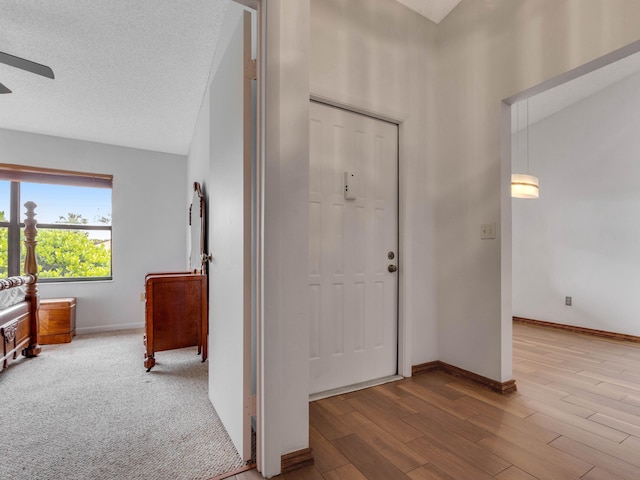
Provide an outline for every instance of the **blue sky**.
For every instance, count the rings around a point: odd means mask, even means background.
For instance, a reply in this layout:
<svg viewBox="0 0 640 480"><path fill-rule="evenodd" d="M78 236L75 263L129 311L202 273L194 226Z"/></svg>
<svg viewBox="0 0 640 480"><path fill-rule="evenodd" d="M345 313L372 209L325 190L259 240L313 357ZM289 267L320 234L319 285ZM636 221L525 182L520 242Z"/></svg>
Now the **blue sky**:
<svg viewBox="0 0 640 480"><path fill-rule="evenodd" d="M91 223L96 223L96 217L111 215L111 189L102 188L78 187L29 183L21 183L21 205L30 200L35 202L38 206L36 210L38 223L55 223L61 215L66 217L70 213L80 214ZM8 218L9 207L10 181L0 181L0 211L4 211ZM21 207L21 218L25 208Z"/></svg>

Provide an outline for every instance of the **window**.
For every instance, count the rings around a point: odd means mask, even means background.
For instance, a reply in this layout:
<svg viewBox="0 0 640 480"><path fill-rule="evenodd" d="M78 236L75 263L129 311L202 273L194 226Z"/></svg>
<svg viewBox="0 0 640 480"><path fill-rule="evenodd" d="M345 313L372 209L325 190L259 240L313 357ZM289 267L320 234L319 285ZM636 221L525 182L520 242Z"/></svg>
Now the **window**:
<svg viewBox="0 0 640 480"><path fill-rule="evenodd" d="M0 276L10 276L22 274L25 254L22 235L25 201L32 201L37 204L36 213L38 231L36 253L39 271L39 282L112 279L111 243L112 239L111 210L112 176L25 167L14 165L0 164Z"/></svg>
<svg viewBox="0 0 640 480"><path fill-rule="evenodd" d="M0 277L4 277L8 276L8 243L9 221L10 189L10 182L2 180L0 180Z"/></svg>

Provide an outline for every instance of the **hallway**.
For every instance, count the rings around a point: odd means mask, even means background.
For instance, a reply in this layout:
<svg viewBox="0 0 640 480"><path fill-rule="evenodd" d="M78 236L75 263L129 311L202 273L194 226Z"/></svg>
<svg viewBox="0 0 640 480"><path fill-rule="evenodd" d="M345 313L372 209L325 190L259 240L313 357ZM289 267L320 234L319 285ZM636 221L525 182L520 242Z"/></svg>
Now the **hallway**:
<svg viewBox="0 0 640 480"><path fill-rule="evenodd" d="M469 479L586 479L638 479L640 473L640 345L514 323L514 373L519 392L503 396L460 378L435 372L364 390L310 403L310 442L316 465L277 477L284 480Z"/></svg>

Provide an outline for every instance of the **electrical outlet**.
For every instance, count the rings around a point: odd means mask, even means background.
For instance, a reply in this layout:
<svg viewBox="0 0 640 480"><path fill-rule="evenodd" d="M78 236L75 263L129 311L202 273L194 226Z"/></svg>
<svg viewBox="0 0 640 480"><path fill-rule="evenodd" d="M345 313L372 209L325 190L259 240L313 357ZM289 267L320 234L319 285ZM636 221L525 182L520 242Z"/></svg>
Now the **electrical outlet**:
<svg viewBox="0 0 640 480"><path fill-rule="evenodd" d="M565 299L565 305L568 306L572 306L572 297L568 296L566 296Z"/></svg>
<svg viewBox="0 0 640 480"><path fill-rule="evenodd" d="M481 227L481 239L495 239L496 237L496 223L491 223L489 224L482 224Z"/></svg>

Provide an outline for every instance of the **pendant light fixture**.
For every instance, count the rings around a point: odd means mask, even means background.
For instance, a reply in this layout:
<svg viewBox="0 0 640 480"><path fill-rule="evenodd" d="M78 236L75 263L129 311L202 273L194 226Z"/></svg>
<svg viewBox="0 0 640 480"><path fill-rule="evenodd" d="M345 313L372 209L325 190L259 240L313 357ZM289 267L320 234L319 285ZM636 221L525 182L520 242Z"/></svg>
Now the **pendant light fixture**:
<svg viewBox="0 0 640 480"><path fill-rule="evenodd" d="M511 196L515 198L535 199L539 197L539 182L537 177L529 174L529 111L528 98L526 115L527 119L526 126L526 174L513 173L511 177ZM519 128L519 102L517 105L517 120L516 125L517 145L519 146L519 139L521 135ZM517 153L515 157L520 157ZM519 154L519 148L517 150Z"/></svg>

